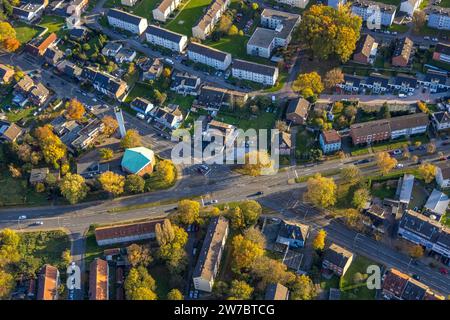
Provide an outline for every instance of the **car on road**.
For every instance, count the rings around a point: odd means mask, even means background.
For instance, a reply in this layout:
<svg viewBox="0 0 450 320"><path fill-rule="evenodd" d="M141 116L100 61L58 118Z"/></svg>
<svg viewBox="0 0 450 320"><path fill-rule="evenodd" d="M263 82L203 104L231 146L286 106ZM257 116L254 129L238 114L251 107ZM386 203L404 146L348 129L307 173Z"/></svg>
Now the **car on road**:
<svg viewBox="0 0 450 320"><path fill-rule="evenodd" d="M92 99L93 102L97 102L97 99L95 98Z"/></svg>
<svg viewBox="0 0 450 320"><path fill-rule="evenodd" d="M22 215L18 217L18 220L24 220L28 217L26 215Z"/></svg>
<svg viewBox="0 0 450 320"><path fill-rule="evenodd" d="M442 267L439 269L439 272L444 275L448 275L448 270L446 268Z"/></svg>
<svg viewBox="0 0 450 320"><path fill-rule="evenodd" d="M44 224L43 221L36 221L36 223L35 221L33 225L38 226L40 226Z"/></svg>
<svg viewBox="0 0 450 320"><path fill-rule="evenodd" d="M420 276L416 274L414 274L413 273L412 278L416 280L420 280Z"/></svg>
<svg viewBox="0 0 450 320"><path fill-rule="evenodd" d="M431 39L433 42L439 42L439 39L435 37Z"/></svg>
<svg viewBox="0 0 450 320"><path fill-rule="evenodd" d="M363 164L368 163L371 161L368 159L361 159L363 160L359 160L354 163L356 164Z"/></svg>
<svg viewBox="0 0 450 320"><path fill-rule="evenodd" d="M397 96L400 98L406 98L406 95L402 93L401 93Z"/></svg>
<svg viewBox="0 0 450 320"><path fill-rule="evenodd" d="M255 195L262 195L265 193L262 191L258 191L258 193L257 191Z"/></svg>
<svg viewBox="0 0 450 320"><path fill-rule="evenodd" d="M175 65L174 64L173 60L172 60L168 58L163 59L166 60L164 61L171 65Z"/></svg>
<svg viewBox="0 0 450 320"><path fill-rule="evenodd" d="M402 150L398 149L396 149L392 152L394 156L395 155L399 155L402 154Z"/></svg>
<svg viewBox="0 0 450 320"><path fill-rule="evenodd" d="M396 166L396 168L400 168L399 169L404 167L404 164L400 163L399 162Z"/></svg>

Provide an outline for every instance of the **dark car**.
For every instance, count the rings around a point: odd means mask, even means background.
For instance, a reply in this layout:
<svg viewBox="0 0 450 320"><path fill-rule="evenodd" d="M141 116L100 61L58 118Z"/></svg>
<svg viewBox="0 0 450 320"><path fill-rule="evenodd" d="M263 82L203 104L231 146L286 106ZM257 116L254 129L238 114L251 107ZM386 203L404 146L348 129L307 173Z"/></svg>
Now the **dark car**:
<svg viewBox="0 0 450 320"><path fill-rule="evenodd" d="M254 195L262 195L265 193L263 191L259 191Z"/></svg>
<svg viewBox="0 0 450 320"><path fill-rule="evenodd" d="M416 274L414 274L413 273L412 278L416 280L420 280L420 276Z"/></svg>

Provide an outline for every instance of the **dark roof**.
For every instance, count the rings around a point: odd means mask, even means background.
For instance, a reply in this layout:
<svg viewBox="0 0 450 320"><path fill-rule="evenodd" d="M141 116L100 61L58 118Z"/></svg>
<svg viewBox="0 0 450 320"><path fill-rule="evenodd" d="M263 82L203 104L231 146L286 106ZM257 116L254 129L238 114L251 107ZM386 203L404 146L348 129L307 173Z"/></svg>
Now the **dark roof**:
<svg viewBox="0 0 450 320"><path fill-rule="evenodd" d="M439 111L441 112L437 112L433 113L433 117L440 123L450 123L450 113L446 111Z"/></svg>
<svg viewBox="0 0 450 320"><path fill-rule="evenodd" d="M233 61L232 68L249 71L254 73L261 74L272 77L275 75L276 71L276 67L269 66L256 63L243 60L235 59Z"/></svg>
<svg viewBox="0 0 450 320"><path fill-rule="evenodd" d="M426 239L431 240L437 235L441 227L440 223L421 214L411 210L405 212L400 221L399 227L409 231L417 234Z"/></svg>
<svg viewBox="0 0 450 320"><path fill-rule="evenodd" d="M192 75L188 73L184 73L178 72L180 73L176 73L172 78L171 88L175 88L181 85L194 88L198 86L199 84L199 77Z"/></svg>
<svg viewBox="0 0 450 320"><path fill-rule="evenodd" d="M132 106L139 109L144 110L146 109L149 104L153 104L151 102L144 98L140 97L136 97L131 103L131 107Z"/></svg>
<svg viewBox="0 0 450 320"><path fill-rule="evenodd" d="M188 46L188 51L191 51L211 58L215 60L224 61L225 61L226 57L231 55L230 54L198 43L191 42Z"/></svg>
<svg viewBox="0 0 450 320"><path fill-rule="evenodd" d="M348 83L352 84L353 87L359 87L360 83L365 79L363 77L359 76L344 74L344 84L348 84Z"/></svg>
<svg viewBox="0 0 450 320"><path fill-rule="evenodd" d="M431 70L428 70L425 77L425 81L428 82L438 83L444 85L445 85L448 79L449 78L445 75L441 73L438 73L434 72L430 69Z"/></svg>
<svg viewBox="0 0 450 320"><path fill-rule="evenodd" d="M366 80L366 84L371 85L373 85L378 82L379 86L387 88L390 78L390 77L375 73L371 73L367 79Z"/></svg>
<svg viewBox="0 0 450 320"><path fill-rule="evenodd" d="M87 31L85 29L81 28L72 28L69 33L70 37L79 38L83 37L85 35Z"/></svg>
<svg viewBox="0 0 450 320"><path fill-rule="evenodd" d="M429 119L428 114L422 113L416 113L414 114L396 117L391 118L390 121L391 130L394 131L400 130L408 128L411 128L423 126L427 126L429 123Z"/></svg>
<svg viewBox="0 0 450 320"><path fill-rule="evenodd" d="M427 286L414 279L410 278L404 289L403 293L401 297L404 300L423 300L423 299L428 288Z"/></svg>
<svg viewBox="0 0 450 320"><path fill-rule="evenodd" d="M366 57L368 58L369 57L374 43L375 43L375 39L371 36L368 34L363 34L357 43L355 53L360 53Z"/></svg>
<svg viewBox="0 0 450 320"><path fill-rule="evenodd" d="M438 43L435 48L435 52L447 55L450 55L450 44L440 43Z"/></svg>
<svg viewBox="0 0 450 320"><path fill-rule="evenodd" d="M324 260L325 260L341 268L345 267L348 261L353 255L351 252L333 243L334 244L331 244L329 248L327 248L324 254Z"/></svg>
<svg viewBox="0 0 450 320"><path fill-rule="evenodd" d="M395 79L395 85L401 85L399 86L406 85L413 88L415 88L417 85L417 80L415 77L407 75L400 75L399 73Z"/></svg>
<svg viewBox="0 0 450 320"><path fill-rule="evenodd" d="M140 22L145 18L116 9L109 9L107 16L110 17L130 23L135 25L139 25Z"/></svg>
<svg viewBox="0 0 450 320"><path fill-rule="evenodd" d="M288 296L289 292L287 288L283 285L279 283L273 284L275 283L272 283L267 285L265 295L265 300L288 300Z"/></svg>
<svg viewBox="0 0 450 320"><path fill-rule="evenodd" d="M64 55L64 53L60 50L56 48L49 48L45 51L44 56L45 58L53 60L53 61L61 59Z"/></svg>
<svg viewBox="0 0 450 320"><path fill-rule="evenodd" d="M279 236L290 239L306 241L307 236L309 231L309 226L301 224L290 224L283 221L280 229L278 233L278 237Z"/></svg>
<svg viewBox="0 0 450 320"><path fill-rule="evenodd" d="M437 165L437 166L441 171L444 180L445 179L449 179L450 177L450 163L449 161L445 161L443 162L439 162Z"/></svg>
<svg viewBox="0 0 450 320"><path fill-rule="evenodd" d="M159 27L155 25L149 25L146 30L145 33L147 33L161 38L166 39L172 42L179 43L183 37L187 37L186 36L178 33L173 32L169 30Z"/></svg>
<svg viewBox="0 0 450 320"><path fill-rule="evenodd" d="M409 60L413 46L414 44L412 40L407 37L403 37L405 38L398 39L396 42L393 54L393 58L398 57L396 56L401 56L407 61Z"/></svg>
<svg viewBox="0 0 450 320"><path fill-rule="evenodd" d="M352 5L354 6L365 7L374 6L378 6L380 10L381 11L385 12L394 13L396 10L396 6L373 1L365 0L355 0Z"/></svg>
<svg viewBox="0 0 450 320"><path fill-rule="evenodd" d="M382 289L389 292L394 295L398 298L400 298L410 277L408 275L401 272L397 270L392 268L386 272L383 278L383 280Z"/></svg>

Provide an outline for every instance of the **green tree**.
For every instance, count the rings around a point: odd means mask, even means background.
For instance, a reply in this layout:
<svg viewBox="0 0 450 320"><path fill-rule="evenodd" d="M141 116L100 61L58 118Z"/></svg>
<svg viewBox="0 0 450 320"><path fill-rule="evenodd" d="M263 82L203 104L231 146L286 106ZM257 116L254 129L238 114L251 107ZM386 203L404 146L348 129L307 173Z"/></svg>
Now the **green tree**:
<svg viewBox="0 0 450 320"><path fill-rule="evenodd" d="M357 190L354 193L352 201L352 205L357 209L362 209L366 203L366 202L370 200L370 191L365 188L361 188Z"/></svg>
<svg viewBox="0 0 450 320"><path fill-rule="evenodd" d="M259 256L251 266L251 272L252 276L260 280L259 286L265 288L268 284L273 283L280 283L286 285L291 282L295 280L295 275L287 270L287 266L280 261L270 258L266 256Z"/></svg>
<svg viewBox="0 0 450 320"><path fill-rule="evenodd" d="M60 186L60 190L62 195L72 204L74 204L85 198L90 188L86 185L85 180L81 175L68 173L64 177L61 181Z"/></svg>
<svg viewBox="0 0 450 320"><path fill-rule="evenodd" d="M154 292L156 288L155 281L144 266L138 266L140 267L130 269L130 271L124 283L125 295L128 300L155 300L158 298Z"/></svg>
<svg viewBox="0 0 450 320"><path fill-rule="evenodd" d="M180 222L186 225L188 225L198 221L199 218L200 206L199 202L190 200L181 200L178 204L178 210L177 208L178 216Z"/></svg>
<svg viewBox="0 0 450 320"><path fill-rule="evenodd" d="M250 299L254 289L248 284L245 281L233 280L231 284L231 286L229 290L229 300L248 300Z"/></svg>
<svg viewBox="0 0 450 320"><path fill-rule="evenodd" d="M150 251L149 246L145 245L132 244L127 247L127 256L128 260L132 267L143 266L145 267L149 265L152 261L153 260Z"/></svg>
<svg viewBox="0 0 450 320"><path fill-rule="evenodd" d="M232 268L235 273L239 273L243 270L248 270L254 263L256 259L264 254L264 248L258 244L252 241L245 238L241 235L236 235L232 240L231 246L232 250Z"/></svg>
<svg viewBox="0 0 450 320"><path fill-rule="evenodd" d="M310 202L317 206L323 207L325 208L334 205L336 202L336 192L337 188L333 178L329 178L323 177L319 174L316 174L315 176L308 179L307 184L307 191L305 195L305 199Z"/></svg>
<svg viewBox="0 0 450 320"><path fill-rule="evenodd" d="M141 136L139 134L136 130L132 129L128 130L127 130L125 135L122 139L120 143L120 146L125 149L131 148L138 147L142 146Z"/></svg>
<svg viewBox="0 0 450 320"><path fill-rule="evenodd" d="M167 295L167 300L184 300L184 298L180 290L176 289L172 289Z"/></svg>
<svg viewBox="0 0 450 320"><path fill-rule="evenodd" d="M132 174L131 174L126 177L125 182L125 191L128 193L133 193L135 194L144 192L145 182L144 178L138 175Z"/></svg>
<svg viewBox="0 0 450 320"><path fill-rule="evenodd" d="M292 86L293 90L298 92L302 92L307 89L309 89L315 94L319 94L323 91L324 87L321 81L321 79L320 75L316 72L313 72L309 73L299 74L297 78L294 82Z"/></svg>
<svg viewBox="0 0 450 320"><path fill-rule="evenodd" d="M353 185L354 184L361 180L362 175L360 169L356 166L352 164L343 168L341 172L341 176L342 180L348 183Z"/></svg>

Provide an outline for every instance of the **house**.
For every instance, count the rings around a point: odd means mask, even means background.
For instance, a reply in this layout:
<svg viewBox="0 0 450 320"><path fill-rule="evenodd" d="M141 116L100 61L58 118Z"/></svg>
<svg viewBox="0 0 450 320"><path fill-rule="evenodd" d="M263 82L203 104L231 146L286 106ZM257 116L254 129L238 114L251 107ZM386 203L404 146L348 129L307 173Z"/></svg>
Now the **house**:
<svg viewBox="0 0 450 320"><path fill-rule="evenodd" d="M291 134L283 131L279 133L279 144L278 150L280 155L290 155L291 153L292 145Z"/></svg>
<svg viewBox="0 0 450 320"><path fill-rule="evenodd" d="M351 9L352 13L361 17L364 21L368 21L374 24L379 28L379 26L389 26L393 23L396 11L396 6L368 0L355 0L352 4Z"/></svg>
<svg viewBox="0 0 450 320"><path fill-rule="evenodd" d="M146 64L145 64L141 66L142 72L142 78L144 81L149 80L156 80L162 74L163 68L163 63L161 59L157 58L150 63Z"/></svg>
<svg viewBox="0 0 450 320"><path fill-rule="evenodd" d="M366 79L366 81L361 85L364 87L370 89L372 93L377 94L384 93L388 90L389 86L390 77L376 73L371 73Z"/></svg>
<svg viewBox="0 0 450 320"><path fill-rule="evenodd" d="M102 52L102 55L110 57L115 57L123 47L122 43L118 42L108 42L103 48L101 52Z"/></svg>
<svg viewBox="0 0 450 320"><path fill-rule="evenodd" d="M354 145L366 144L370 144L390 139L391 133L390 124L388 120L382 119L384 120L379 120L362 123L352 124L350 127L350 136Z"/></svg>
<svg viewBox="0 0 450 320"><path fill-rule="evenodd" d="M260 83L267 86L271 86L275 85L278 78L279 72L278 68L274 67L246 61L237 59L234 59L232 65L232 76L236 78L250 81Z"/></svg>
<svg viewBox="0 0 450 320"><path fill-rule="evenodd" d="M115 57L115 61L120 64L125 63L123 62L130 63L136 58L136 51L126 48L121 48Z"/></svg>
<svg viewBox="0 0 450 320"><path fill-rule="evenodd" d="M29 0L25 1L20 1L18 6L12 6L12 14L19 19L28 22L35 20L41 17L44 11L48 4L48 0Z"/></svg>
<svg viewBox="0 0 450 320"><path fill-rule="evenodd" d="M427 8L428 10L428 27L434 28L442 30L450 30L450 8L446 8L437 6L431 6Z"/></svg>
<svg viewBox="0 0 450 320"><path fill-rule="evenodd" d="M46 50L53 45L54 45L58 38L57 37L56 33L51 33L51 34L44 38L42 37L38 37L27 43L24 50L28 53L33 56L43 56Z"/></svg>
<svg viewBox="0 0 450 320"><path fill-rule="evenodd" d="M263 300L288 300L289 298L289 292L288 288L283 285L279 283L272 283L267 285L265 293L265 299Z"/></svg>
<svg viewBox="0 0 450 320"><path fill-rule="evenodd" d="M416 113L414 114L406 115L404 116L394 117L389 120L390 124L391 134L391 139L395 139L401 137L408 137L414 135L422 134L426 132L430 121L427 113Z"/></svg>
<svg viewBox="0 0 450 320"><path fill-rule="evenodd" d="M194 75L187 73L177 72L172 76L172 80L170 90L174 91L179 94L184 95L182 96L191 95L195 96L198 94L198 90L201 82L200 78Z"/></svg>
<svg viewBox="0 0 450 320"><path fill-rule="evenodd" d="M123 96L128 88L126 82L111 75L94 69L89 67L83 69L81 76L84 79L92 83L93 87L98 91L112 98L119 99Z"/></svg>
<svg viewBox="0 0 450 320"><path fill-rule="evenodd" d="M286 119L297 125L301 125L305 124L308 116L308 112L310 107L310 103L305 99L300 97L290 100L286 111Z"/></svg>
<svg viewBox="0 0 450 320"><path fill-rule="evenodd" d="M69 149L79 150L83 150L90 146L93 142L100 134L104 128L104 123L99 119L95 118L88 121L77 133L76 137L70 144Z"/></svg>
<svg viewBox="0 0 450 320"><path fill-rule="evenodd" d="M187 48L188 58L196 63L201 63L219 70L223 71L229 68L231 64L231 54L197 43L191 42Z"/></svg>
<svg viewBox="0 0 450 320"><path fill-rule="evenodd" d="M445 162L441 162L436 165L436 174L435 178L438 185L442 188L449 188L450 186L450 163L447 161L443 161Z"/></svg>
<svg viewBox="0 0 450 320"><path fill-rule="evenodd" d="M435 47L432 59L436 61L447 63L450 63L450 44L440 43L438 43Z"/></svg>
<svg viewBox="0 0 450 320"><path fill-rule="evenodd" d="M69 38L73 40L79 41L83 41L86 40L87 34L87 30L83 28L72 28L69 32Z"/></svg>
<svg viewBox="0 0 450 320"><path fill-rule="evenodd" d="M13 142L22 134L23 130L19 126L14 123L10 123L5 121L0 120L0 141Z"/></svg>
<svg viewBox="0 0 450 320"><path fill-rule="evenodd" d="M422 246L430 250L432 249L437 236L439 235L441 229L441 225L439 222L424 215L411 210L407 210L403 215L400 221L398 231L398 235L403 238L409 241Z"/></svg>
<svg viewBox="0 0 450 320"><path fill-rule="evenodd" d="M205 40L208 35L213 31L215 25L220 19L222 15L226 10L230 4L230 0L213 0L210 4L208 8L206 9L205 13L199 20L192 28L192 37L200 39Z"/></svg>
<svg viewBox="0 0 450 320"><path fill-rule="evenodd" d="M73 63L67 60L62 60L57 66L58 71L59 71L63 73L71 78L76 79L80 79L83 70L80 67Z"/></svg>
<svg viewBox="0 0 450 320"><path fill-rule="evenodd" d="M322 151L326 154L335 152L340 150L341 148L341 138L339 134L336 130L333 129L325 131L322 131L319 137L319 141Z"/></svg>
<svg viewBox="0 0 450 320"><path fill-rule="evenodd" d="M398 74L395 78L394 82L389 84L390 88L405 93L414 92L418 85L418 80L413 76L408 75L404 74Z"/></svg>
<svg viewBox="0 0 450 320"><path fill-rule="evenodd" d="M177 105L175 108L163 107L158 108L154 116L155 120L156 121L163 126L164 126L170 129L177 129L183 120L183 116L182 113L178 107Z"/></svg>
<svg viewBox="0 0 450 320"><path fill-rule="evenodd" d="M229 231L229 223L227 219L221 216L217 217L213 217L210 221L202 247L199 254L198 260L192 275L195 289L198 290L208 292L212 292L213 285L218 272L223 252Z"/></svg>
<svg viewBox="0 0 450 320"><path fill-rule="evenodd" d="M36 298L38 300L58 300L59 295L58 292L58 288L60 284L60 274L57 268L49 264L45 264L41 269L38 278L38 292Z"/></svg>
<svg viewBox="0 0 450 320"><path fill-rule="evenodd" d="M142 147L137 147L133 148L126 149L121 162L121 166L123 171L130 174L136 174L141 176L152 173L155 163L155 159L154 152L148 148Z"/></svg>
<svg viewBox="0 0 450 320"><path fill-rule="evenodd" d="M88 6L89 0L71 0L69 4L66 11L67 15L80 15L85 9Z"/></svg>
<svg viewBox="0 0 450 320"><path fill-rule="evenodd" d="M268 9L264 9L261 15L261 23L262 27L257 28L247 43L247 54L259 56L269 59L272 53L275 48L286 47L290 42L292 37L292 33L300 21L300 16L296 14Z"/></svg>
<svg viewBox="0 0 450 320"><path fill-rule="evenodd" d="M109 9L107 16L108 22L112 27L121 29L130 32L134 34L141 35L146 29L148 25L147 19L136 15L132 14L116 9Z"/></svg>
<svg viewBox="0 0 450 320"><path fill-rule="evenodd" d="M277 3L279 3L294 7L301 8L303 9L308 5L309 1L310 0L276 0Z"/></svg>
<svg viewBox="0 0 450 320"><path fill-rule="evenodd" d="M109 269L108 262L99 258L97 258L91 262L90 266L89 279L89 300L109 300Z"/></svg>
<svg viewBox="0 0 450 320"><path fill-rule="evenodd" d="M403 0L401 3L400 8L400 12L403 12L407 14L408 16L412 17L415 11L418 10L422 1L420 0Z"/></svg>
<svg viewBox="0 0 450 320"><path fill-rule="evenodd" d="M437 131L447 130L450 129L450 113L447 111L439 111L441 112L436 112L432 114L432 122L434 126Z"/></svg>
<svg viewBox="0 0 450 320"><path fill-rule="evenodd" d="M222 122L215 120L211 120L207 125L204 133L204 137L205 137L204 141L211 141L207 144L215 144L214 150L216 150L216 153L221 152L228 146L232 145L236 139L238 135L238 133L235 126ZM212 147L209 148L212 150Z"/></svg>
<svg viewBox="0 0 450 320"><path fill-rule="evenodd" d="M44 56L45 61L49 64L49 65L56 66L59 61L61 61L64 56L64 53L60 50L57 48L49 48L45 51Z"/></svg>
<svg viewBox="0 0 450 320"><path fill-rule="evenodd" d="M450 81L447 75L447 72L438 71L430 69L428 69L425 75L425 77L420 80L418 80L419 83L429 88L430 93L444 92L449 90L450 88Z"/></svg>
<svg viewBox="0 0 450 320"><path fill-rule="evenodd" d="M95 229L95 235L96 241L99 246L112 245L112 244L132 242L151 239L156 239L155 230L157 224L162 224L164 220L160 219L146 222L135 223L118 225L103 227L99 227Z"/></svg>
<svg viewBox="0 0 450 320"><path fill-rule="evenodd" d="M131 109L132 109L140 113L145 115L151 111L154 107L154 106L151 102L144 98L140 97L136 97L130 104Z"/></svg>
<svg viewBox="0 0 450 320"><path fill-rule="evenodd" d="M276 243L285 245L291 248L300 248L304 247L307 238L309 234L309 226L304 224L296 223L289 223L282 221L281 229L280 227L276 240Z"/></svg>
<svg viewBox="0 0 450 320"><path fill-rule="evenodd" d="M410 276L401 272L397 269L391 268L386 271L382 278L382 294L385 299L392 300L400 300L407 284L410 278Z"/></svg>
<svg viewBox="0 0 450 320"><path fill-rule="evenodd" d="M353 258L353 254L349 251L333 243L330 247L325 250L324 256L322 264L322 267L331 271L340 277L344 275L350 266L352 262Z"/></svg>
<svg viewBox="0 0 450 320"><path fill-rule="evenodd" d="M163 47L172 51L180 53L184 52L187 45L187 40L188 42L187 36L177 33L168 30L155 25L149 25L145 32L146 41L154 45Z"/></svg>
<svg viewBox="0 0 450 320"><path fill-rule="evenodd" d="M405 204L405 208L406 207L408 206L411 199L413 187L414 187L414 175L410 174L405 174L402 179L401 182L400 192L399 197L399 202Z"/></svg>
<svg viewBox="0 0 450 320"><path fill-rule="evenodd" d="M90 179L95 177L105 172L109 171L109 164L107 163L101 163L96 159L90 159L88 160L85 159L77 161L76 166L77 164L77 174L81 176L86 179Z"/></svg>
<svg viewBox="0 0 450 320"><path fill-rule="evenodd" d="M174 12L176 8L180 5L181 1L182 0L162 0L156 8L152 10L153 19L158 21L165 22L170 15L170 14Z"/></svg>
<svg viewBox="0 0 450 320"><path fill-rule="evenodd" d="M13 77L15 73L14 70L3 64L0 64L0 84L6 84L10 82L10 81Z"/></svg>
<svg viewBox="0 0 450 320"><path fill-rule="evenodd" d="M433 218L432 214L433 215L434 215L438 221L439 221L441 217L445 214L448 208L450 201L449 197L444 193L434 188L431 194L427 200L426 204L424 206L424 210L425 208L429 214L430 212L430 217Z"/></svg>
<svg viewBox="0 0 450 320"><path fill-rule="evenodd" d="M344 82L341 83L337 85L337 87L345 91L350 93L359 92L363 84L364 80L364 78L360 76L344 74Z"/></svg>
<svg viewBox="0 0 450 320"><path fill-rule="evenodd" d="M41 83L35 83L33 79L26 75L15 85L14 90L15 95L20 95L28 98L28 101L38 106L42 106L49 96L50 94L49 90Z"/></svg>
<svg viewBox="0 0 450 320"><path fill-rule="evenodd" d="M366 64L373 64L375 58L377 53L378 44L373 37L368 34L363 34L360 38L357 43L355 51L353 55L353 61L357 63Z"/></svg>
<svg viewBox="0 0 450 320"><path fill-rule="evenodd" d="M377 204L371 204L370 207L365 210L365 215L369 218L370 222L368 221L363 220L363 223L368 226L382 233L384 233L384 229L383 224L387 217L387 213L385 209L381 206Z"/></svg>
<svg viewBox="0 0 450 320"><path fill-rule="evenodd" d="M419 300L423 300L427 291L428 287L425 285L414 279L410 278L407 283L403 291L401 298L401 300L406 300L410 301Z"/></svg>
<svg viewBox="0 0 450 320"><path fill-rule="evenodd" d="M41 183L45 182L46 178L50 171L48 167L45 167L41 168L35 168L31 169L29 181L31 185L36 185L37 183Z"/></svg>
<svg viewBox="0 0 450 320"><path fill-rule="evenodd" d="M407 67L409 63L411 58L414 45L413 41L407 37L403 37L405 38L397 39L396 41L393 54L392 57L392 65L398 67Z"/></svg>
<svg viewBox="0 0 450 320"><path fill-rule="evenodd" d="M121 0L121 3L122 5L131 7L135 5L138 1L139 0Z"/></svg>
<svg viewBox="0 0 450 320"><path fill-rule="evenodd" d="M221 108L219 107L225 106L244 105L248 98L248 94L244 92L236 91L223 88L216 87L205 85L201 87L199 94L195 103L195 106L201 107L210 110L217 110Z"/></svg>

